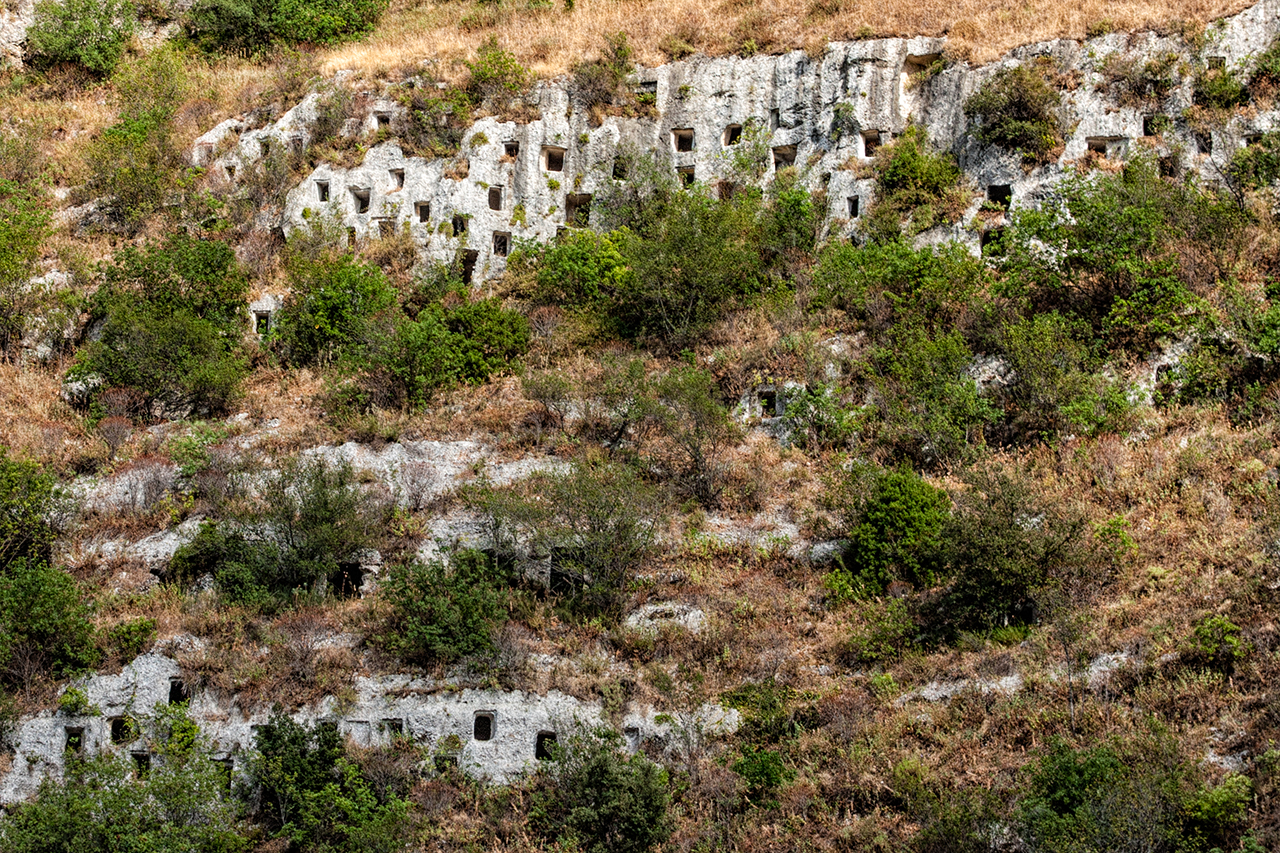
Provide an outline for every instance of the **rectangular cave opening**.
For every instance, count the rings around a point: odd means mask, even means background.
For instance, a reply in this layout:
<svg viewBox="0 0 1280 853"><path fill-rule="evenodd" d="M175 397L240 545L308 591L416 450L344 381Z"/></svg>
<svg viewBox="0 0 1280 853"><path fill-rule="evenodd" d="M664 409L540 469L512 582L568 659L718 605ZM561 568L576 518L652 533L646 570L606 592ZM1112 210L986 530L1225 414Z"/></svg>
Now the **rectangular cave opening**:
<svg viewBox="0 0 1280 853"><path fill-rule="evenodd" d="M473 724L473 738L477 741L488 741L492 739L494 734L495 711L480 711L475 713Z"/></svg>
<svg viewBox="0 0 1280 853"><path fill-rule="evenodd" d="M568 194L565 201L565 212L566 224L577 227L585 227L589 224L592 195L588 194Z"/></svg>
<svg viewBox="0 0 1280 853"><path fill-rule="evenodd" d="M680 183L683 187L691 187L695 182L696 176L695 167L691 166L678 168L677 172Z"/></svg>
<svg viewBox="0 0 1280 853"><path fill-rule="evenodd" d="M557 737L555 733L550 731L542 731L537 734L535 742L535 759L544 761L553 759L554 747L557 741Z"/></svg>
<svg viewBox="0 0 1280 853"><path fill-rule="evenodd" d="M434 756L433 763L434 768L437 774L445 774L451 770L458 768L458 756L455 754L442 754Z"/></svg>
<svg viewBox="0 0 1280 853"><path fill-rule="evenodd" d="M942 59L941 53L931 53L930 54L908 55L904 62L903 72L911 76L916 75L927 71Z"/></svg>
<svg viewBox="0 0 1280 853"><path fill-rule="evenodd" d="M509 160L515 160L519 154L520 146L519 141L507 141L503 143L504 152L503 157Z"/></svg>
<svg viewBox="0 0 1280 853"><path fill-rule="evenodd" d="M270 152L270 138L259 138L260 154L263 158L269 156Z"/></svg>
<svg viewBox="0 0 1280 853"><path fill-rule="evenodd" d="M542 154L543 168L545 171L556 172L562 172L564 169L564 164L566 149L558 147L548 146L544 146Z"/></svg>
<svg viewBox="0 0 1280 853"><path fill-rule="evenodd" d="M881 132L878 130L868 130L861 133L862 145L862 156L868 158L874 157L877 150L881 143Z"/></svg>
<svg viewBox="0 0 1280 853"><path fill-rule="evenodd" d="M65 727L64 731L65 737L65 750L79 755L83 751L84 743L84 731L83 727Z"/></svg>
<svg viewBox="0 0 1280 853"><path fill-rule="evenodd" d="M1198 153L1206 155L1211 155L1213 151L1213 141L1211 133L1205 132L1206 133L1194 132L1193 135Z"/></svg>
<svg viewBox="0 0 1280 853"><path fill-rule="evenodd" d="M657 91L658 83L655 79L648 81L642 81L638 83L635 90L636 94L651 94L656 95Z"/></svg>
<svg viewBox="0 0 1280 853"><path fill-rule="evenodd" d="M184 683L180 678L171 678L169 684L168 699L168 703L172 705L189 701L189 695Z"/></svg>
<svg viewBox="0 0 1280 853"><path fill-rule="evenodd" d="M145 779L149 772L151 765L151 755L147 752L132 752L131 755L135 768L135 773L138 779Z"/></svg>
<svg viewBox="0 0 1280 853"><path fill-rule="evenodd" d="M389 127L391 118L389 113L384 111L379 111L374 113L376 123L379 128Z"/></svg>
<svg viewBox="0 0 1280 853"><path fill-rule="evenodd" d="M316 185L318 201L323 203L329 201L330 185L328 181L316 181L315 184Z"/></svg>
<svg viewBox="0 0 1280 853"><path fill-rule="evenodd" d="M404 736L404 723L403 719L397 718L385 718L380 721L382 730L391 738L398 738Z"/></svg>
<svg viewBox="0 0 1280 853"><path fill-rule="evenodd" d="M1000 226L988 229L982 233L980 240L980 247L983 255L1000 256L1005 254L1005 246L1006 226Z"/></svg>
<svg viewBox="0 0 1280 853"><path fill-rule="evenodd" d="M415 204L415 210L417 214L418 221L421 223L425 223L429 221L430 217L430 203L428 202L420 201Z"/></svg>
<svg viewBox="0 0 1280 853"><path fill-rule="evenodd" d="M489 187L488 194L488 205L490 210L498 211L502 209L503 197L503 189L501 186Z"/></svg>
<svg viewBox="0 0 1280 853"><path fill-rule="evenodd" d="M493 253L499 257L507 257L510 251L511 237L510 232L494 232L493 237Z"/></svg>
<svg viewBox="0 0 1280 853"><path fill-rule="evenodd" d="M475 250L468 250L464 253L463 272L463 276L464 284L471 285L473 281L475 268L478 261L479 253Z"/></svg>
<svg viewBox="0 0 1280 853"><path fill-rule="evenodd" d="M363 580L363 572L359 563L354 561L340 563L335 571L328 578L329 587L332 594L337 598L348 599L358 596Z"/></svg>
<svg viewBox="0 0 1280 853"><path fill-rule="evenodd" d="M618 181L625 181L627 177L627 166L625 160L621 157L615 157L612 165L611 178Z"/></svg>
<svg viewBox="0 0 1280 853"><path fill-rule="evenodd" d="M777 406L778 397L776 389L769 389L762 389L758 392L758 396L761 407L761 413L762 417L771 418L778 415Z"/></svg>
<svg viewBox="0 0 1280 853"><path fill-rule="evenodd" d="M462 214L456 214L452 217L451 224L454 237L458 237L467 232L468 228L468 217Z"/></svg>
<svg viewBox="0 0 1280 853"><path fill-rule="evenodd" d="M987 191L987 200L1006 211L1010 209L1012 196L1012 189L1011 185L989 185Z"/></svg>
<svg viewBox="0 0 1280 853"><path fill-rule="evenodd" d="M388 171L392 181L392 185L395 190L399 190L404 187L405 177L405 169L392 169Z"/></svg>
<svg viewBox="0 0 1280 853"><path fill-rule="evenodd" d="M773 147L773 161L775 170L779 170L794 166L797 152L795 145Z"/></svg>
<svg viewBox="0 0 1280 853"><path fill-rule="evenodd" d="M678 152L692 152L694 149L695 137L693 128L680 128L671 130L674 149Z"/></svg>
<svg viewBox="0 0 1280 853"><path fill-rule="evenodd" d="M267 311L253 311L254 329L256 335L265 335L269 333L271 322L271 312Z"/></svg>
<svg viewBox="0 0 1280 853"><path fill-rule="evenodd" d="M855 195L847 197L847 205L848 217L851 219L857 218L860 213L860 197Z"/></svg>
<svg viewBox="0 0 1280 853"><path fill-rule="evenodd" d="M1207 65L1210 70L1225 70L1225 57L1221 56L1211 56L1207 58Z"/></svg>
<svg viewBox="0 0 1280 853"><path fill-rule="evenodd" d="M395 235L395 225L394 221L388 218L381 218L377 219L379 239L386 239Z"/></svg>
<svg viewBox="0 0 1280 853"><path fill-rule="evenodd" d="M722 144L726 147L736 145L741 141L743 128L741 124L730 124L724 129L722 140Z"/></svg>
<svg viewBox="0 0 1280 853"><path fill-rule="evenodd" d="M773 131L778 129L780 125L780 108L771 108L769 111L769 129Z"/></svg>
<svg viewBox="0 0 1280 853"><path fill-rule="evenodd" d="M353 226L349 226L347 229L347 243L348 247L354 249L357 245L357 229Z"/></svg>
<svg viewBox="0 0 1280 853"><path fill-rule="evenodd" d="M234 766L233 759L229 758L216 759L212 762L216 765L219 779L225 790L232 791L232 786Z"/></svg>
<svg viewBox="0 0 1280 853"><path fill-rule="evenodd" d="M356 207L357 214L365 214L369 212L371 197L371 189L367 188L351 188L350 192Z"/></svg>
<svg viewBox="0 0 1280 853"><path fill-rule="evenodd" d="M123 717L118 717L110 719L110 738L113 745L121 745L130 741L131 727L128 720Z"/></svg>
<svg viewBox="0 0 1280 853"><path fill-rule="evenodd" d="M1161 114L1145 114L1143 117L1143 127L1142 132L1144 137L1151 137L1160 135L1167 126L1169 121L1167 117Z"/></svg>

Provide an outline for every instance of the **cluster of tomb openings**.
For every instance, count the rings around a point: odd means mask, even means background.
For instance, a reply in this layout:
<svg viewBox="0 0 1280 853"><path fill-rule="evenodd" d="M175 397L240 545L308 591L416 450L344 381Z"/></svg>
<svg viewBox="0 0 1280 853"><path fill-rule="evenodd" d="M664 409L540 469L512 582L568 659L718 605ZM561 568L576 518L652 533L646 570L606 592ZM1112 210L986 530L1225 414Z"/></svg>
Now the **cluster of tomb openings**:
<svg viewBox="0 0 1280 853"><path fill-rule="evenodd" d="M1012 189L1011 185L989 185L987 189L987 200L1006 211L1010 210L1012 195Z"/></svg>
<svg viewBox="0 0 1280 853"><path fill-rule="evenodd" d="M368 188L351 188L350 191L356 207L357 214L367 214L370 208L371 190Z"/></svg>
<svg viewBox="0 0 1280 853"><path fill-rule="evenodd" d="M589 224L590 212L590 207L592 196L588 194L567 194L565 204L565 221L569 226L585 227Z"/></svg>
<svg viewBox="0 0 1280 853"><path fill-rule="evenodd" d="M792 145L782 146L773 148L773 158L775 170L781 170L789 167L794 166L796 157L796 146Z"/></svg>
<svg viewBox="0 0 1280 853"><path fill-rule="evenodd" d="M405 174L404 169L392 169L388 171L392 181L393 191L397 191L404 188Z"/></svg>
<svg viewBox="0 0 1280 853"><path fill-rule="evenodd" d="M554 745L557 741L557 737L555 733L550 731L542 731L537 734L535 742L535 760L549 760L553 758Z"/></svg>
<svg viewBox="0 0 1280 853"><path fill-rule="evenodd" d="M503 199L503 190L501 186L489 187L488 194L488 205L490 210L499 211L502 209Z"/></svg>
<svg viewBox="0 0 1280 853"><path fill-rule="evenodd" d="M678 152L691 152L694 150L695 142L694 130L690 128L684 128L680 129L672 129L672 135L673 147Z"/></svg>
<svg viewBox="0 0 1280 853"><path fill-rule="evenodd" d="M542 152L543 167L544 171L561 172L564 170L564 164L566 149L558 147L546 146Z"/></svg>

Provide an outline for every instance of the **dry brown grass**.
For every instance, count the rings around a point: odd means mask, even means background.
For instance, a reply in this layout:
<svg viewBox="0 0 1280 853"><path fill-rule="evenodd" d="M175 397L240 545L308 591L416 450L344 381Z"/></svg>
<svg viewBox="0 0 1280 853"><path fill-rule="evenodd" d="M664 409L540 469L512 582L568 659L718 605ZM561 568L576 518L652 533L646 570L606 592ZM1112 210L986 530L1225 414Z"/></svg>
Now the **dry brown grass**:
<svg viewBox="0 0 1280 853"><path fill-rule="evenodd" d="M568 13L558 3L549 8L519 11L459 2L407 4L390 12L370 38L332 50L321 61L326 75L347 67L370 77L405 71L415 57L429 57L435 74L455 78L464 72L461 62L474 56L476 48L491 35L542 78L565 73L578 61L597 55L606 35L627 32L639 62L652 67L690 48L714 56L742 51L744 41L752 40L759 51L780 52L797 48L819 53L828 41L879 36L947 35L951 55L987 63L1015 46L1060 37L1083 39L1088 27L1107 20L1117 30L1181 29L1185 22L1202 23L1250 6L1241 0L1182 0L1168 4L1137 0L1119 3L1096 0L1067 4L1039 0L1019 4L1011 0L943 2L854 4L848 0L762 4L749 0L579 0Z"/></svg>

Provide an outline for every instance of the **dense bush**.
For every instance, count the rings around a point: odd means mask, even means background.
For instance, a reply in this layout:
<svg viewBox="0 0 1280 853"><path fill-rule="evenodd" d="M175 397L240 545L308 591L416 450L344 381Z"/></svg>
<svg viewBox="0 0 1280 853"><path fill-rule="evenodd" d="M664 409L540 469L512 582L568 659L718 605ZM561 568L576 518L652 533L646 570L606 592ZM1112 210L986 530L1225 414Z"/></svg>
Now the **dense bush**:
<svg viewBox="0 0 1280 853"><path fill-rule="evenodd" d="M64 62L79 64L95 75L104 76L111 74L120 60L136 28L136 9L130 0L42 0L35 5L33 22L27 32L27 51L35 65L46 66Z"/></svg>
<svg viewBox="0 0 1280 853"><path fill-rule="evenodd" d="M1240 149L1234 153L1226 170L1228 179L1238 188L1242 190L1257 189L1270 186L1280 179L1280 134L1272 132L1263 135L1258 142Z"/></svg>
<svg viewBox="0 0 1280 853"><path fill-rule="evenodd" d="M931 150L926 130L913 124L891 143L880 148L876 153L875 165L876 187L875 204L866 222L870 237L877 242L889 242L899 239L903 225L911 235L940 223L957 221L968 205L969 194L962 186L962 174L952 154Z"/></svg>
<svg viewBox="0 0 1280 853"><path fill-rule="evenodd" d="M1057 738L1040 760L1029 767L1028 791L1019 805L1020 834L1031 851L1111 851L1137 845L1152 851L1207 850L1212 846L1233 844L1238 838L1238 829L1252 798L1248 779L1229 775L1220 786L1193 785L1198 773L1178 760L1166 738L1158 734L1144 742L1076 750Z"/></svg>
<svg viewBox="0 0 1280 853"><path fill-rule="evenodd" d="M257 814L274 838L286 839L292 849L330 853L391 853L404 849L407 805L394 789L377 790L345 752L343 739L334 724L299 725L278 711L256 732L254 750L245 766L250 785L257 791Z"/></svg>
<svg viewBox="0 0 1280 853"><path fill-rule="evenodd" d="M630 270L620 248L621 234L599 234L586 229L574 229L546 250L537 269L537 289L535 297L540 303L587 309L607 313L608 306L630 287L627 282Z"/></svg>
<svg viewBox="0 0 1280 853"><path fill-rule="evenodd" d="M476 551L463 551L455 554L450 562L415 563L393 570L379 585L379 594L390 610L378 637L379 644L408 662L427 665L483 654L494 650L494 634L506 617L506 588L508 580L488 556Z"/></svg>
<svg viewBox="0 0 1280 853"><path fill-rule="evenodd" d="M78 585L68 574L37 560L19 559L9 564L0 575L0 686L29 690L41 677L60 677L93 667L99 656L93 627L89 620L90 610Z"/></svg>
<svg viewBox="0 0 1280 853"><path fill-rule="evenodd" d="M1070 319L1079 318L1086 322L1099 343L1112 347L1146 348L1157 338L1185 331L1207 307L1191 286L1208 291L1230 268L1238 254L1247 217L1231 198L1192 185L1162 180L1152 160L1135 157L1119 175L1080 176L1061 185L1062 206L1015 213L1004 268L1003 293L1028 303L1037 311L1057 309ZM1195 264L1181 264L1180 257L1195 257Z"/></svg>
<svg viewBox="0 0 1280 853"><path fill-rule="evenodd" d="M396 293L382 270L373 264L358 262L352 254L307 258L296 255L289 264L290 292L273 333L275 346L287 362L294 365L327 364L358 346L371 318L376 314L395 305Z"/></svg>
<svg viewBox="0 0 1280 853"><path fill-rule="evenodd" d="M235 398L248 365L240 352L247 282L229 247L222 243L175 235L162 244L153 244L140 251L132 248L121 251L103 271L103 284L95 295L90 311L101 324L101 337L87 345L80 354L72 375L98 375L104 388L135 388L152 413L183 416L191 412L224 412Z"/></svg>
<svg viewBox="0 0 1280 853"><path fill-rule="evenodd" d="M20 560L47 561L56 531L56 524L62 514L61 499L55 478L32 462L9 458L7 448L0 446L0 575L4 574L9 566Z"/></svg>
<svg viewBox="0 0 1280 853"><path fill-rule="evenodd" d="M496 36L492 36L477 49L477 60L465 62L469 75L467 91L476 104L503 99L508 100L526 90L532 81L532 74L519 63L513 55L499 47Z"/></svg>
<svg viewBox="0 0 1280 853"><path fill-rule="evenodd" d="M43 242L49 231L49 215L38 192L33 187L0 178L0 203L6 214L0 218L0 358L14 357L24 331L27 319L37 306L35 290L29 284Z"/></svg>
<svg viewBox="0 0 1280 853"><path fill-rule="evenodd" d="M71 758L62 779L47 775L34 798L0 820L0 846L9 853L48 853L65 850L99 853L231 853L249 849L249 840L240 834L235 808L228 795L225 777L217 764L202 755L176 756L171 754L154 764L144 778L137 778L132 760L126 755L106 753L89 759Z"/></svg>
<svg viewBox="0 0 1280 853"><path fill-rule="evenodd" d="M979 124L975 136L984 144L997 145L1019 154L1027 161L1041 163L1061 140L1060 120L1057 114L1062 96L1051 87L1042 74L1026 65L999 69L965 104L965 115Z"/></svg>
<svg viewBox="0 0 1280 853"><path fill-rule="evenodd" d="M902 581L921 589L932 586L938 579L938 558L943 531L949 521L951 501L945 492L929 484L909 469L886 470L863 464L851 466L837 485L836 492L844 527L840 534L849 542L840 559L841 567L828 582L829 586L842 592L841 597L865 597L881 594L891 582Z"/></svg>
<svg viewBox="0 0 1280 853"><path fill-rule="evenodd" d="M653 404L646 413L660 434L645 453L646 462L664 476L680 496L693 498L705 506L715 506L718 502L730 469L729 453L741 437L741 431L721 399L719 390L710 374L695 367L675 367L652 381Z"/></svg>
<svg viewBox="0 0 1280 853"><path fill-rule="evenodd" d="M188 36L204 49L260 54L275 43L330 45L362 36L371 30L387 4L387 0L265 0L197 0L188 13L184 24Z"/></svg>
<svg viewBox="0 0 1280 853"><path fill-rule="evenodd" d="M1181 656L1188 663L1221 672L1229 676L1234 673L1235 666L1246 658L1250 650L1249 644L1243 639L1241 629L1224 616L1210 615L1197 622Z"/></svg>
<svg viewBox="0 0 1280 853"><path fill-rule="evenodd" d="M290 461L264 477L258 500L221 521L205 523L194 540L176 551L169 570L179 581L190 582L209 572L226 598L268 610L278 608L296 596L321 597L331 593L351 594L360 581L357 570L362 552L378 544L386 507L361 488L349 464L329 465L318 459Z"/></svg>
<svg viewBox="0 0 1280 853"><path fill-rule="evenodd" d="M625 85L633 67L633 52L623 31L611 36L606 36L601 59L576 63L572 69L573 94L589 112L612 104L625 96Z"/></svg>
<svg viewBox="0 0 1280 853"><path fill-rule="evenodd" d="M1235 72L1226 68L1205 68L1196 75L1192 101L1197 105L1216 110L1227 110L1246 105L1249 100L1249 90Z"/></svg>
<svg viewBox="0 0 1280 853"><path fill-rule="evenodd" d="M670 800L666 771L641 754L627 756L621 752L620 736L611 730L597 729L575 734L556 748L554 758L545 771L550 790L536 791L531 813L532 824L540 834L561 846L581 850L585 853L644 853L670 837L673 827L667 812Z"/></svg>

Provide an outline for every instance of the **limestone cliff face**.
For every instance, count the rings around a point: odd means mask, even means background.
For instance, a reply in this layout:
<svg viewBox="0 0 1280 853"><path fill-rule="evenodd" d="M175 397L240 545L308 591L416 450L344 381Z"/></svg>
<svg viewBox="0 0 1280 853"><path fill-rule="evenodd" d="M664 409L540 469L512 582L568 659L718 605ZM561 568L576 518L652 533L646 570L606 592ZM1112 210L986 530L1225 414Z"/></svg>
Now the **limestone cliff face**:
<svg viewBox="0 0 1280 853"><path fill-rule="evenodd" d="M986 223L975 216L991 187L1010 192L1013 206L1035 204L1089 152L1119 161L1146 147L1175 167L1194 171L1211 180L1248 136L1275 128L1276 111L1256 112L1198 139L1181 115L1192 102L1192 78L1187 74L1162 102L1124 107L1111 92L1102 70L1112 55L1139 63L1174 53L1177 67L1193 68L1220 61L1228 68L1247 68L1251 56L1265 49L1280 30L1280 0L1267 0L1210 27L1204 48L1194 51L1179 39L1150 33L1112 34L1083 42L1061 40L1022 47L991 66L935 65L947 42L940 38L886 39L832 44L816 59L799 51L779 56L697 58L635 73L634 86L653 97L656 119L606 117L598 127L575 103L568 79L544 82L535 93L541 118L524 124L482 118L465 133L463 150L452 160L408 157L394 141L375 146L355 168L322 165L290 192L281 225L288 236L316 216L328 216L357 240L407 228L423 256L444 260L468 251L477 281L500 274L514 237L550 241L563 226L581 224L593 196L615 179L614 163L620 152L648 153L685 179L711 184L730 175L732 157L752 135L739 129L757 124L767 149L763 184L779 169L793 164L808 187L826 189L826 236L852 235L872 200L872 181L859 177L874 150L914 123L925 128L934 144L956 154L976 193L961 223L920 236L923 241L961 240L976 250ZM963 103L1001 66L1046 61L1064 79L1078 81L1063 98L1065 145L1055 161L1027 172L1018 156L976 142ZM312 96L270 127L242 132L235 122L223 123L197 142L194 159L233 174L261 157L270 144L306 145L317 99ZM394 100L373 98L358 133L371 133L402 109ZM1173 123L1161 136L1144 135L1144 116L1167 115Z"/></svg>

